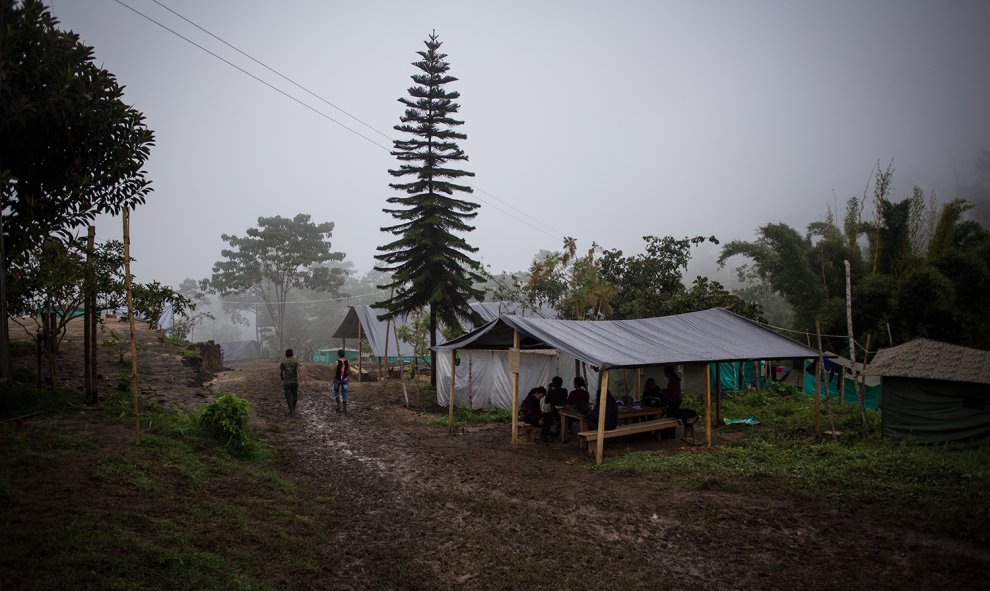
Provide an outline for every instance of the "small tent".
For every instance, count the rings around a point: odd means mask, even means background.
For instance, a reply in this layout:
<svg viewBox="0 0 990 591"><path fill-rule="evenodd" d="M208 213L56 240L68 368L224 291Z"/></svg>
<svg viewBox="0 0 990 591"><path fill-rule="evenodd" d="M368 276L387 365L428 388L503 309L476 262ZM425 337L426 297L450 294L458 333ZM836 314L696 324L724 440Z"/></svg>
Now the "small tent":
<svg viewBox="0 0 990 591"><path fill-rule="evenodd" d="M360 304L351 306L332 337L342 339L342 348L346 348L346 339L366 339L370 347L372 356L393 361L403 360L408 361L416 361L416 355L412 344L400 339L396 339L397 329L406 324L406 320L398 318L398 326L393 322L379 320L378 316L386 312L367 305ZM337 361L335 349L333 360Z"/></svg>
<svg viewBox="0 0 990 591"><path fill-rule="evenodd" d="M261 351L258 342L253 340L248 340L244 341L235 341L220 343L223 362L238 362L255 361L259 359Z"/></svg>
<svg viewBox="0 0 990 591"><path fill-rule="evenodd" d="M970 440L990 436L990 352L926 339L920 338L898 346L881 350L870 364L866 373L882 377L882 395L881 406L883 431L892 437L923 443L935 443Z"/></svg>

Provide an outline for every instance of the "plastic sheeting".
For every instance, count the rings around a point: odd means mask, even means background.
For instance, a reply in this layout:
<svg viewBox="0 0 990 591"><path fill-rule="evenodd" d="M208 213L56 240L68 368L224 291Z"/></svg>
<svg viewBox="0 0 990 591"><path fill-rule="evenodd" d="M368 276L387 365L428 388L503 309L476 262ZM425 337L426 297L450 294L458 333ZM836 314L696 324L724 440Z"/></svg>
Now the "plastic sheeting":
<svg viewBox="0 0 990 591"><path fill-rule="evenodd" d="M331 338L350 338L357 339L359 335L359 325L361 336L367 339L372 351L372 355L376 357L393 357L397 355L394 320L390 323L377 319L385 311L361 304L352 306L338 328ZM413 346L403 340L398 341L398 355L404 358L415 359L415 354ZM398 319L398 327L403 326L407 322L403 319ZM386 355L386 339L389 347Z"/></svg>
<svg viewBox="0 0 990 591"><path fill-rule="evenodd" d="M793 359L818 357L818 351L778 334L752 321L720 308L713 308L705 311L647 319L606 321L581 321L503 316L466 335L435 347L436 351L475 349L506 349L512 346L513 331L520 331L522 349L553 348L600 369L763 359Z"/></svg>
<svg viewBox="0 0 990 591"><path fill-rule="evenodd" d="M986 385L952 381L891 377L884 377L883 384L882 419L884 432L892 437L922 443L935 443L971 440L990 436L990 396Z"/></svg>
<svg viewBox="0 0 990 591"><path fill-rule="evenodd" d="M512 376L508 369L508 352L504 350L467 350L458 352L459 362L455 374L455 406L476 409L502 408L509 410L512 406ZM554 376L559 376L563 379L565 388L570 389L575 373L575 359L552 350L522 352L520 359L519 403L530 389L539 386L547 387ZM446 406L449 400L451 354L437 354L437 403ZM597 387L597 375L590 371L588 376L592 389Z"/></svg>

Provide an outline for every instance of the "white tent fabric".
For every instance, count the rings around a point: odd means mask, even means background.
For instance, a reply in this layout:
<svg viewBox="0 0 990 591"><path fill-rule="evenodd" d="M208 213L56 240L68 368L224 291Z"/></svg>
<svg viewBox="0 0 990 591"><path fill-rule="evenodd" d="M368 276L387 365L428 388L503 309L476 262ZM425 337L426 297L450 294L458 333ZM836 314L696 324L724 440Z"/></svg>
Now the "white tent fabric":
<svg viewBox="0 0 990 591"><path fill-rule="evenodd" d="M475 409L500 408L510 409L512 405L512 377L508 369L508 352L504 350L463 350L458 353L460 360L455 373L455 406ZM575 375L574 357L552 350L534 350L523 352L520 357L520 392L525 393L537 386L548 386L553 376L561 376L565 388L570 389ZM451 354L437 354L437 403L446 407L449 401L451 366ZM597 374L589 372L590 390L597 388Z"/></svg>
<svg viewBox="0 0 990 591"><path fill-rule="evenodd" d="M415 353L412 345L403 340L398 340L398 350L396 346L396 330L395 325L378 319L379 314L384 314L383 310L373 308L367 305L362 304L351 306L340 325L331 338L348 338L357 339L359 335L359 325L361 336L367 339L372 351L372 355L376 357L414 357ZM407 323L405 319L398 319L398 327L400 328ZM386 356L386 340L388 347Z"/></svg>
<svg viewBox="0 0 990 591"><path fill-rule="evenodd" d="M517 330L521 333L521 349L553 348L600 369L645 367L659 365L766 359L796 359L818 357L818 351L776 333L758 324L721 308L713 308L705 311L647 319L606 321L582 321L504 316L466 335L435 347L436 351L472 349L509 349L512 345L513 332Z"/></svg>

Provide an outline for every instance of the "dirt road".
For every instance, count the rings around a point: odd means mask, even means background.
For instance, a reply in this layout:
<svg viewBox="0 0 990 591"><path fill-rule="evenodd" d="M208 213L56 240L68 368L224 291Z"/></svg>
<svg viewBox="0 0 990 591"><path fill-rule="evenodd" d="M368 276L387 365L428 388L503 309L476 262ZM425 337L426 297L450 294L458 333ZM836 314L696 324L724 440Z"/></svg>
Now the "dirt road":
<svg viewBox="0 0 990 591"><path fill-rule="evenodd" d="M796 589L983 588L990 558L986 549L925 537L880 523L864 509L797 506L769 495L739 495L716 491L687 491L595 469L583 453L567 444L509 446L509 426L472 430L452 436L432 421L436 409L410 410L397 403L402 394L398 384L351 383L351 406L346 414L336 413L320 370L310 364L296 416L286 416L275 364L224 371L212 384L214 392L233 392L254 402L258 432L290 452L290 468L339 499L341 520L334 525L324 555L328 575L321 581L296 581L297 586L338 589Z"/></svg>

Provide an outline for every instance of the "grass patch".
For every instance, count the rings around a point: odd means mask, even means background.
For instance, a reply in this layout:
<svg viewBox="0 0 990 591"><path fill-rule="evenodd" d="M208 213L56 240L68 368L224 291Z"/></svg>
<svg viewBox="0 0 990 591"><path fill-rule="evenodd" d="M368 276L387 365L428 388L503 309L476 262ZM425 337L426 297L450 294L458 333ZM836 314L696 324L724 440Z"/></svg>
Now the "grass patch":
<svg viewBox="0 0 990 591"><path fill-rule="evenodd" d="M276 467L271 449L251 437L250 453L232 450L199 427L198 413L169 413L154 404L142 403L142 445L133 444L130 393L106 393L104 404L79 414L74 408L57 418L57 422L13 424L0 432L0 497L6 508L0 515L0 571L8 574L3 587L22 589L276 589L294 586L292 582L335 573L323 571L323 551L330 547L338 511L335 498L320 494L307 481L299 481Z"/></svg>
<svg viewBox="0 0 990 591"><path fill-rule="evenodd" d="M713 489L764 495L768 489L799 502L877 511L894 521L985 543L990 540L990 443L979 446L920 446L881 438L875 429L863 433L857 407L834 408L836 428L845 434L839 441L821 441L814 436L813 403L798 397L775 397L759 392L731 397L722 404L724 417L757 416L764 424L757 426L739 426L747 432L744 441L708 452L665 454L638 452L607 460L602 468L639 475L664 486L676 485L696 489ZM877 412L869 411L869 423L877 425ZM827 420L822 416L822 429L828 429Z"/></svg>
<svg viewBox="0 0 990 591"><path fill-rule="evenodd" d="M507 423L511 423L511 411L506 409L482 410L475 410L459 407L455 407L454 414L454 422L455 426L462 426L484 424ZM448 415L444 415L436 418L434 422L444 426L448 426Z"/></svg>

